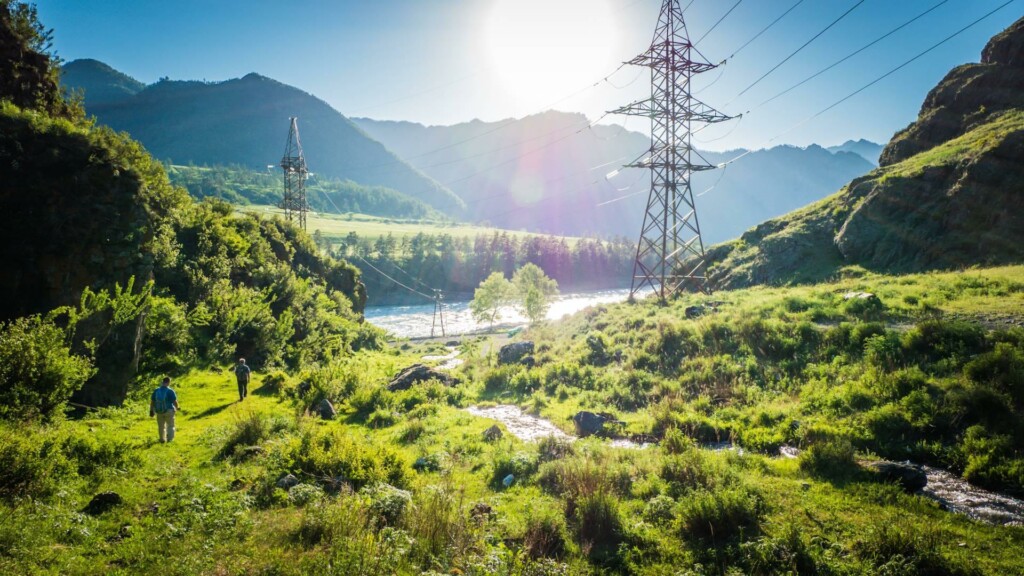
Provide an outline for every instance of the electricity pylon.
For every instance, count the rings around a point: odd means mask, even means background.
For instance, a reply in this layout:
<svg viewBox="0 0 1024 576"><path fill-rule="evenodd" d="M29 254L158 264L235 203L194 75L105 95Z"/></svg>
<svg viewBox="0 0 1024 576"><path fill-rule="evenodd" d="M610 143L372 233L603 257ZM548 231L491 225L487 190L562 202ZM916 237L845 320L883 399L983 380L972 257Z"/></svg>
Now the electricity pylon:
<svg viewBox="0 0 1024 576"><path fill-rule="evenodd" d="M731 119L696 99L691 92L691 80L696 75L716 68L691 43L678 0L664 0L654 38L649 49L626 64L651 68L651 97L617 109L613 113L650 117L652 143L647 158L626 166L651 169L651 186L643 225L637 247L630 298L649 285L662 301L684 290L710 292L706 271L704 247L691 186L692 173L715 168L691 146L695 123L704 124L724 121Z"/></svg>
<svg viewBox="0 0 1024 576"><path fill-rule="evenodd" d="M280 165L284 173L284 195L280 206L284 209L286 220L291 221L295 217L302 229L306 230L306 215L308 211L308 204L305 189L305 182L308 177L308 172L299 138L299 134L296 117L291 117L287 143Z"/></svg>

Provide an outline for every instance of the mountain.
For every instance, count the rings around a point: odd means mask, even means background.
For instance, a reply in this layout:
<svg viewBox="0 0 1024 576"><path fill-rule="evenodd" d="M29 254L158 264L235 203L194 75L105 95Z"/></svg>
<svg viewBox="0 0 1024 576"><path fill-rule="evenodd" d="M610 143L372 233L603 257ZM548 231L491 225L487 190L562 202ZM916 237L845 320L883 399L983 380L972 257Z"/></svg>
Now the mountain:
<svg viewBox="0 0 1024 576"><path fill-rule="evenodd" d="M863 139L855 141L851 139L840 145L828 147L827 150L834 153L843 152L848 152L857 154L869 161L873 166L878 166L879 162L879 158L883 149L882 145Z"/></svg>
<svg viewBox="0 0 1024 576"><path fill-rule="evenodd" d="M82 90L86 107L125 101L142 91L147 85L117 70L102 62L92 59L80 59L65 64L61 69L61 81L64 86Z"/></svg>
<svg viewBox="0 0 1024 576"><path fill-rule="evenodd" d="M767 221L743 234L739 240L714 247L709 253L711 275L721 288L820 280L833 276L849 265L877 271L906 272L1024 262L1024 213L1019 209L1024 199L1024 17L991 40L984 49L980 63L962 65L952 70L926 97L917 121L897 133L881 153L881 168L854 180L834 195L781 218Z"/></svg>
<svg viewBox="0 0 1024 576"><path fill-rule="evenodd" d="M162 80L135 93L111 99L125 84L121 75L103 65L74 61L65 66L65 86L85 90L87 112L96 116L100 123L128 133L143 144L155 157L180 164L237 165L262 169L278 162L284 150L289 117L298 116L304 154L311 171L335 178L392 188L424 202L449 215L460 215L465 205L455 194L404 162L323 101L298 89L256 74L221 82L178 81Z"/></svg>
<svg viewBox="0 0 1024 576"><path fill-rule="evenodd" d="M551 111L521 119L488 123L477 120L452 126L428 126L407 122L389 122L358 118L352 121L415 166L451 188L467 202L469 218L507 228L577 235L587 234L636 236L640 228L647 199L648 171L626 168L609 180L605 176L623 164L641 157L651 144L648 136L619 127L590 124L584 115ZM821 198L825 193L872 169L873 165L856 154L842 152L835 154L815 145L805 149L783 146L749 153L724 170L697 174L692 181L705 242L717 242L736 237L751 225ZM708 162L715 165L745 153L744 149L720 153L700 152Z"/></svg>

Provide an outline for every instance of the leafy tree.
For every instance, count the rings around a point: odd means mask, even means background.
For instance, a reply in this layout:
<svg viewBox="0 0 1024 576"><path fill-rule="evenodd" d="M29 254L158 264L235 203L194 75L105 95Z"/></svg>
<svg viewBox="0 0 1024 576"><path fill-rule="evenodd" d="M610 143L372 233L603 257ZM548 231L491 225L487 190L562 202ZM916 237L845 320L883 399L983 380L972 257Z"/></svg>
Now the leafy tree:
<svg viewBox="0 0 1024 576"><path fill-rule="evenodd" d="M67 341L65 331L49 320L36 315L17 319L5 325L0 325L0 417L8 419L32 419L38 417L49 419L61 412L73 393L80 388L95 372L89 358L73 354Z"/></svg>
<svg viewBox="0 0 1024 576"><path fill-rule="evenodd" d="M531 263L523 266L516 271L512 280L517 302L518 309L533 323L543 319L550 305L551 297L558 295L558 285L556 281L548 277L541 268Z"/></svg>
<svg viewBox="0 0 1024 576"><path fill-rule="evenodd" d="M478 322L486 320L493 326L494 321L500 318L500 308L508 304L512 295L512 286L502 273L494 272L485 279L474 292L474 297L469 306L474 319Z"/></svg>
<svg viewBox="0 0 1024 576"><path fill-rule="evenodd" d="M19 107L39 110L52 115L71 119L83 117L83 112L79 102L65 97L59 83L60 61L50 52L52 32L44 28L38 19L36 7L12 0L0 0L0 99L7 99Z"/></svg>

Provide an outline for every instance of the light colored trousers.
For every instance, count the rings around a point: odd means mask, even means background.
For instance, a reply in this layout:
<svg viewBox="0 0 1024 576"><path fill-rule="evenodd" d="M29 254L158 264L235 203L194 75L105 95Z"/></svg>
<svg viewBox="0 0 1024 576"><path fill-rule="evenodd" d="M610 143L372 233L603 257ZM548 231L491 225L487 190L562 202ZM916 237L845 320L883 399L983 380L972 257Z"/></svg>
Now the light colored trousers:
<svg viewBox="0 0 1024 576"><path fill-rule="evenodd" d="M175 431L175 410L172 409L164 413L157 413L156 416L159 437L161 442L169 442L174 439Z"/></svg>

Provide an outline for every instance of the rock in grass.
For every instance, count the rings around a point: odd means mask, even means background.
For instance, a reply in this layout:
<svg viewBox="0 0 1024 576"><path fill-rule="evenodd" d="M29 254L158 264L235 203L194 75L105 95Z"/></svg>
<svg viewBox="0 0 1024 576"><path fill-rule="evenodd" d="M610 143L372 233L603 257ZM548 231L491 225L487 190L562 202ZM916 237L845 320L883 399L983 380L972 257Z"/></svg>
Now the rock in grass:
<svg viewBox="0 0 1024 576"><path fill-rule="evenodd" d="M455 383L455 379L448 374L431 368L423 364L414 364L401 371L388 385L388 391L398 391L407 390L417 383L434 379L445 385L451 385Z"/></svg>
<svg viewBox="0 0 1024 576"><path fill-rule="evenodd" d="M277 480L276 485L279 489L280 488L287 490L299 484L300 483L298 478L292 474L286 474Z"/></svg>
<svg viewBox="0 0 1024 576"><path fill-rule="evenodd" d="M877 471L884 481L898 483L903 489L909 493L913 493L924 488L927 484L927 477L924 471L918 467L909 463L903 463L884 461L870 462L868 466Z"/></svg>
<svg viewBox="0 0 1024 576"><path fill-rule="evenodd" d="M604 431L604 425L607 423L613 423L622 424L613 415L604 413L600 414L587 411L581 411L572 417L578 435L582 437L599 434Z"/></svg>
<svg viewBox="0 0 1024 576"><path fill-rule="evenodd" d="M335 417L337 413L331 402L325 398L318 404L315 410L316 412L322 419L331 420Z"/></svg>
<svg viewBox="0 0 1024 576"><path fill-rule="evenodd" d="M503 432L497 425L493 425L489 428L483 432L483 440L490 442L497 441L503 437Z"/></svg>
<svg viewBox="0 0 1024 576"><path fill-rule="evenodd" d="M123 498L116 492L109 491L97 494L92 498L84 510L87 514L94 515L102 514L110 509L123 503Z"/></svg>
<svg viewBox="0 0 1024 576"><path fill-rule="evenodd" d="M504 345L499 349L498 360L499 364L511 364L519 362L525 357L534 353L534 343L531 341L523 341L521 342L516 342Z"/></svg>

